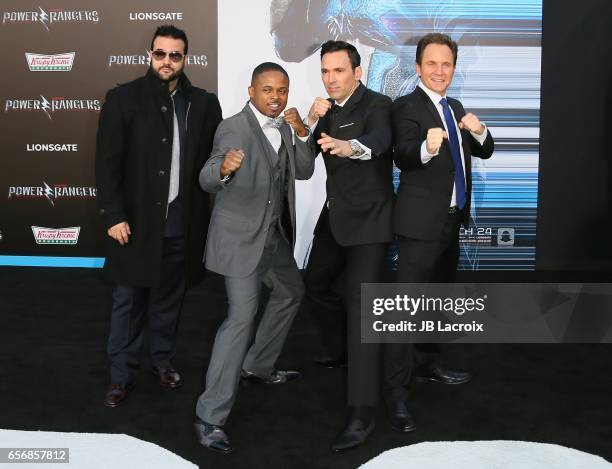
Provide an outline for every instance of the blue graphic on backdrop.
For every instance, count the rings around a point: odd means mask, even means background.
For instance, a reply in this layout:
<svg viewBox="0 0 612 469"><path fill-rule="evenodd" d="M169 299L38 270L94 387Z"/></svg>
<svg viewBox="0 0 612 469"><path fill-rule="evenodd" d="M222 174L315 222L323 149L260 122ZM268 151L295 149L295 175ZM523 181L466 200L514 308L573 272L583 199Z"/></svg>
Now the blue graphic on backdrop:
<svg viewBox="0 0 612 469"><path fill-rule="evenodd" d="M490 161L473 160L473 185L472 226L467 230L462 230L460 268L466 270L503 269L532 270L535 266L535 229L537 196L542 0L515 0L511 3L482 0L425 0L419 1L397 0L271 0L271 33L278 56L285 61L299 62L318 51L322 43L330 39L346 40L356 45L362 57L362 66L367 69L367 86L394 98L411 92L418 83L415 67L415 50L419 38L429 32L443 32L459 43L459 60L453 83L447 94L461 100L466 108L478 115L492 130L496 138L496 153ZM497 234L512 231L512 241ZM397 256L393 249L390 253L390 263L395 264ZM397 188L399 171L395 168L394 181Z"/></svg>

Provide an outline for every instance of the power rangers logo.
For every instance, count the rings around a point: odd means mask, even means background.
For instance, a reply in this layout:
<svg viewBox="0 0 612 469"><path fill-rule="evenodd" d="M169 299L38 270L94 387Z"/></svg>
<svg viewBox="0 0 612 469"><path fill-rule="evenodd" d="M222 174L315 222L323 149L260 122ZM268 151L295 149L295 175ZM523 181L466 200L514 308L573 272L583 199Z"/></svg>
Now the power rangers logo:
<svg viewBox="0 0 612 469"><path fill-rule="evenodd" d="M42 111L51 120L54 113L60 111L100 111L101 105L100 100L84 99L69 99L61 97L54 97L49 100L40 94L40 99L7 99L5 102L5 112L16 111Z"/></svg>
<svg viewBox="0 0 612 469"><path fill-rule="evenodd" d="M50 25L55 23L78 22L86 22L99 23L99 15L97 11L50 9L48 12L39 7L38 10L30 11L3 11L2 24L13 23L40 23L48 32L50 29Z"/></svg>
<svg viewBox="0 0 612 469"><path fill-rule="evenodd" d="M65 184L57 184L52 187L43 181L43 186L10 186L8 192L8 199L19 198L46 198L51 207L55 207L56 200L66 198L95 198L97 194L96 188L87 186L73 186Z"/></svg>
<svg viewBox="0 0 612 469"><path fill-rule="evenodd" d="M147 50L144 54L118 55L109 55L108 67L119 66L149 66L151 62L151 52ZM204 68L208 66L208 60L206 54L188 54L185 58L185 65L189 67L194 66L198 66Z"/></svg>

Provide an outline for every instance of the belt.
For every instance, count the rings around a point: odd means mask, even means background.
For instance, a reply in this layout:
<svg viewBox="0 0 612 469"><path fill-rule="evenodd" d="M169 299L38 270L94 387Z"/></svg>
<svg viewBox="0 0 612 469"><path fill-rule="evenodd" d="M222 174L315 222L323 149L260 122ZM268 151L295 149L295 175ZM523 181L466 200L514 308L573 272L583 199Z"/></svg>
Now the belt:
<svg viewBox="0 0 612 469"><path fill-rule="evenodd" d="M448 214L454 214L459 211L460 211L459 207L455 205L456 206L453 206L449 207L448 212Z"/></svg>

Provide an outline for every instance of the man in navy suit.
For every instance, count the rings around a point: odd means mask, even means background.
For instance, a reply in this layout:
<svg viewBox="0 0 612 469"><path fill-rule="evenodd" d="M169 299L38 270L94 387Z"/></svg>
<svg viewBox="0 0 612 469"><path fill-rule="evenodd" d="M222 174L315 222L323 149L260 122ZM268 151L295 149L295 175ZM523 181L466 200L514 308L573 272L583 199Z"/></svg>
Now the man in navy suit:
<svg viewBox="0 0 612 469"><path fill-rule="evenodd" d="M459 257L459 229L462 224L467 227L469 223L472 181L471 172L471 156L488 159L494 151L494 142L489 130L473 113L467 113L460 102L446 95L456 69L458 44L445 34L433 33L421 37L416 50L416 69L421 81L411 94L398 98L392 105L392 117L394 148L394 162L401 171L396 204L394 208L394 231L397 236L400 256L397 280L402 283L453 282ZM419 380L456 384L468 382L470 374L443 369L439 364L439 344L417 344L416 367L414 371ZM411 344L394 344L392 356L386 364L393 381L385 385L393 387L408 386L412 369Z"/></svg>

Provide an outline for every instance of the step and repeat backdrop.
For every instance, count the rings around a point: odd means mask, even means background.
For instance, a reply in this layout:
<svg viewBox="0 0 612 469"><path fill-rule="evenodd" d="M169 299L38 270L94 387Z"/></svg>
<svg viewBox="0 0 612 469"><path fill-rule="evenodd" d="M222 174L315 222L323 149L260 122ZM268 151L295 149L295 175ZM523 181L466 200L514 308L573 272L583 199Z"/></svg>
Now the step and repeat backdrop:
<svg viewBox="0 0 612 469"><path fill-rule="evenodd" d="M358 0L277 0L245 3L238 0L219 1L219 21L221 25L232 24L231 28L219 28L220 77L219 92L226 113L238 111L244 104L246 89L252 64L265 60L277 60L290 71L291 83L289 101L305 114L315 96L326 96L320 78L319 46L328 39L337 38L354 43L360 52L366 85L393 98L411 92L418 82L415 69L415 52L418 39L427 32L442 32L448 34L459 43L459 57L456 74L449 95L460 99L468 110L477 114L491 129L496 141L496 152L489 161L473 160L474 198L471 229L462 232L460 269L472 270L497 269L531 270L535 268L535 246L538 179L542 0L379 0L366 2ZM324 168L320 160L314 179L298 183L298 242L296 259L303 264L307 256L314 225L325 199ZM392 265L396 260L392 249L389 258Z"/></svg>
<svg viewBox="0 0 612 469"><path fill-rule="evenodd" d="M474 201L471 229L462 231L460 268L468 270L501 269L528 270L535 269L535 250L539 139L542 0L516 0L509 2L478 0L384 0L370 1L298 0L144 1L45 1L3 0L0 36L7 46L0 115L1 149L0 195L0 265L102 266L101 238L104 234L97 216L93 168L97 119L107 88L144 74L149 64L148 50L152 33L158 24L173 23L187 32L191 48L186 70L193 84L218 93L225 118L239 111L245 103L252 70L260 61L276 61L287 69L291 78L289 104L305 115L315 96L326 96L320 79L319 46L328 39L337 38L353 42L361 53L366 85L393 98L411 92L418 82L414 62L417 39L428 31L449 33L460 45L458 67L450 93L487 123L496 139L496 153L486 163L474 158ZM315 222L325 199L325 171L319 157L314 178L298 184L298 237L295 256L300 266L306 262Z"/></svg>
<svg viewBox="0 0 612 469"><path fill-rule="evenodd" d="M132 80L146 73L150 60L149 49L154 30L158 25L171 23L188 32L189 48L185 71L196 86L217 92L217 2L207 0L166 2L155 0L41 0L37 1L1 0L0 41L6 45L6 67L2 75L0 126L0 233L0 264L99 267L103 266L102 237L104 233L98 215L94 172L95 140L99 113L107 90L117 84Z"/></svg>

